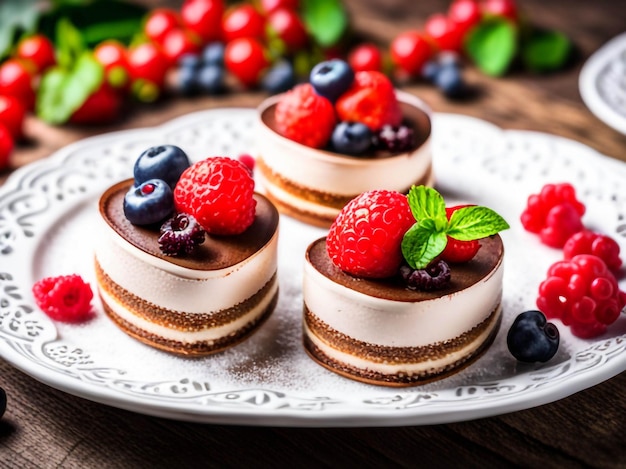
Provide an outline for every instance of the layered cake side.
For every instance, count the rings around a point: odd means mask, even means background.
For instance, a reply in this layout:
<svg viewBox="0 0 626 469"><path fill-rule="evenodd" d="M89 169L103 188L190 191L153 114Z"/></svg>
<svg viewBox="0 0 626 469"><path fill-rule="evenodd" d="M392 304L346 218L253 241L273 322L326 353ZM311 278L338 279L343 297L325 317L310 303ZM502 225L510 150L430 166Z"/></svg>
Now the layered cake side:
<svg viewBox="0 0 626 469"><path fill-rule="evenodd" d="M376 190L361 194L346 205L330 228L327 236L311 243L306 252L303 281L303 340L306 351L315 361L336 373L365 383L391 386L407 386L421 384L450 375L476 360L492 343L499 329L502 313L504 244L497 232L509 226L497 213L484 207L470 206L445 207L443 199L433 188L412 187L407 196L396 191Z"/></svg>
<svg viewBox="0 0 626 469"><path fill-rule="evenodd" d="M278 297L277 252L279 216L275 206L261 194L250 192L250 201L246 204L252 211L244 225L236 226L236 233L210 233L215 230L199 211L191 215L194 206L184 205L192 199L183 200L191 191L174 189L173 194L176 201L172 216L164 222L139 223L130 216L128 194L145 191L153 180L139 184L131 179L112 186L102 196L99 203L101 222L97 229L101 237L95 247L95 267L99 293L106 313L118 327L131 336L149 345L166 351L187 355L204 355L214 353L239 343L259 328L274 310ZM208 210L219 212L220 207L209 201L202 184L198 183L198 175L209 177L212 171L217 179L230 171L247 172L239 162L220 159L190 176L183 174L180 178L210 206ZM222 161L233 168L221 168ZM143 196L154 194L153 188Z"/></svg>

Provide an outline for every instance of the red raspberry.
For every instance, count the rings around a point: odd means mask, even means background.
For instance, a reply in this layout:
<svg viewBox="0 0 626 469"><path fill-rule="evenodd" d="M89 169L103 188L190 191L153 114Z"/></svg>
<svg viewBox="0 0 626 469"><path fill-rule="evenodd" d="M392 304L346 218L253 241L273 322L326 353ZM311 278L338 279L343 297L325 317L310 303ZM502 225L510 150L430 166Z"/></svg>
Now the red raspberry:
<svg viewBox="0 0 626 469"><path fill-rule="evenodd" d="M285 137L307 146L315 148L321 148L325 146L331 137L336 121L334 107L329 100L317 94L310 83L305 83L296 86L282 96L275 109L275 119L278 132Z"/></svg>
<svg viewBox="0 0 626 469"><path fill-rule="evenodd" d="M537 306L547 317L560 319L564 325L569 326L574 335L583 338L590 338L595 337L605 332L607 326L616 321L620 314L621 310L626 304L626 293L620 291L617 281L601 258L587 254L575 255L572 259L554 263L548 270L547 277L539 286L539 294L536 302Z"/></svg>
<svg viewBox="0 0 626 469"><path fill-rule="evenodd" d="M373 131L379 131L384 125L399 126L402 121L402 113L392 83L383 73L376 71L361 71L356 73L351 87L337 99L335 105L339 121L360 122L366 125Z"/></svg>
<svg viewBox="0 0 626 469"><path fill-rule="evenodd" d="M212 157L200 161L192 165L184 171L174 189L174 200L176 210L180 213L184 213L194 216L207 233L219 235L234 235L242 233L253 223L255 216L256 201L253 197L254 193L254 183L249 170L243 163L228 157Z"/></svg>
<svg viewBox="0 0 626 469"><path fill-rule="evenodd" d="M613 273L617 273L622 265L622 260L620 257L620 245L611 237L588 230L583 230L573 235L568 239L563 247L564 258L568 260L579 254L591 254L601 258Z"/></svg>
<svg viewBox="0 0 626 469"><path fill-rule="evenodd" d="M570 236L584 228L581 218L585 212L585 206L577 200L574 187L568 183L545 184L540 193L529 196L526 207L520 217L522 224L527 231L539 234L542 242L549 246L561 248Z"/></svg>
<svg viewBox="0 0 626 469"><path fill-rule="evenodd" d="M93 317L93 312L91 308L91 301L93 298L93 293L90 285L83 280L80 275L76 274L62 276L48 277L40 280L33 285L32 290L36 303L51 319L66 322L75 323L85 321Z"/></svg>
<svg viewBox="0 0 626 469"><path fill-rule="evenodd" d="M444 250L439 256L448 263L460 263L467 262L473 258L480 248L480 244L478 240L462 241L457 240L448 236L446 246ZM470 205L457 205L459 206L447 207L446 210L446 215L449 220L453 212L460 208L466 207Z"/></svg>
<svg viewBox="0 0 626 469"><path fill-rule="evenodd" d="M360 277L375 278L385 278L397 274L403 259L401 251L401 244L405 233L415 222L405 195L394 191L382 190L375 190L361 194L348 203L339 214L330 228L327 238L327 251L333 263L339 268L349 274Z"/></svg>

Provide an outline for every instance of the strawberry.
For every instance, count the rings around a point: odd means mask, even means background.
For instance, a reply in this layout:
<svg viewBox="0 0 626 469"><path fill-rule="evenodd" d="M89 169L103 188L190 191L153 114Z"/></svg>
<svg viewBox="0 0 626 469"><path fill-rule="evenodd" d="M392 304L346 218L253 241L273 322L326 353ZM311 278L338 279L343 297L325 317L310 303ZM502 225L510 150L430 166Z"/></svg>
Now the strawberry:
<svg viewBox="0 0 626 469"><path fill-rule="evenodd" d="M93 315L91 307L91 301L93 297L92 287L76 274L61 276L44 278L35 283L32 288L33 295L37 304L51 319L66 322L81 322L90 319Z"/></svg>
<svg viewBox="0 0 626 469"><path fill-rule="evenodd" d="M285 137L307 146L315 148L321 148L325 146L331 137L336 121L334 107L328 99L317 94L310 83L305 83L296 86L282 96L275 109L275 119L278 132Z"/></svg>
<svg viewBox="0 0 626 469"><path fill-rule="evenodd" d="M478 240L464 241L460 241L448 236L446 246L444 250L441 254L442 259L449 263L460 263L467 262L473 258L480 248L480 244ZM471 205L457 205L459 206L446 207L446 215L449 220L453 212L459 209Z"/></svg>
<svg viewBox="0 0 626 469"><path fill-rule="evenodd" d="M402 114L392 83L383 73L376 71L361 71L356 73L351 87L342 95L338 99L335 104L336 111L340 121L360 122L366 125L373 131L378 131L385 125L397 126L401 124Z"/></svg>
<svg viewBox="0 0 626 469"><path fill-rule="evenodd" d="M333 263L342 270L354 276L373 278L383 278L395 275L398 271L403 259L401 245L404 234L415 222L405 195L398 192L385 190L373 190L357 196L344 207L331 226L327 238L327 251Z"/></svg>
<svg viewBox="0 0 626 469"><path fill-rule="evenodd" d="M177 212L192 215L207 233L219 235L234 235L242 233L253 223L255 216L256 201L253 197L254 193L254 181L248 168L242 162L226 157L211 157L193 164L183 172L174 190L174 201Z"/></svg>

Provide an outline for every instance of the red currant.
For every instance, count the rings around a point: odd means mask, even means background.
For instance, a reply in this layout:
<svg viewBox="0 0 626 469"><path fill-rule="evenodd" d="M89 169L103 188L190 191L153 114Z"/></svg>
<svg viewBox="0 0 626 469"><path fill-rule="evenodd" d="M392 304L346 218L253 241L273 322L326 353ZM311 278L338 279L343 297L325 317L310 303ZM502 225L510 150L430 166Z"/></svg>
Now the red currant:
<svg viewBox="0 0 626 469"><path fill-rule="evenodd" d="M427 20L425 26L425 31L434 41L440 50L448 50L458 52L461 48L463 36L463 31L456 23L443 14L439 13L430 16Z"/></svg>
<svg viewBox="0 0 626 469"><path fill-rule="evenodd" d="M503 17L508 19L514 22L517 22L518 16L517 6L514 0L482 0L482 11L486 14Z"/></svg>
<svg viewBox="0 0 626 469"><path fill-rule="evenodd" d="M444 250L439 256L448 263L461 263L470 261L477 253L481 246L478 240L466 241L460 241L448 236L446 246ZM466 207L469 205L457 205L459 206L446 207L446 215L449 220L453 213L460 208Z"/></svg>
<svg viewBox="0 0 626 469"><path fill-rule="evenodd" d="M255 7L249 4L242 4L231 9L226 12L222 20L222 29L224 40L227 42L240 38L253 38L261 40L265 38L265 19Z"/></svg>
<svg viewBox="0 0 626 469"><path fill-rule="evenodd" d="M448 10L448 15L451 20L458 25L463 35L469 31L473 27L481 21L482 15L480 8L476 0L454 0L451 4Z"/></svg>
<svg viewBox="0 0 626 469"><path fill-rule="evenodd" d="M225 65L228 71L238 78L241 83L248 87L252 87L256 85L263 72L270 63L266 55L266 52L262 44L257 39L244 37L236 39L228 43L225 50L224 57Z"/></svg>
<svg viewBox="0 0 626 469"><path fill-rule="evenodd" d="M152 43L144 43L137 46L130 48L128 52L128 61L131 78L133 82L133 92L137 98L143 101L152 101L156 99L164 85L166 73L169 67L169 63L167 58L159 47Z"/></svg>
<svg viewBox="0 0 626 469"><path fill-rule="evenodd" d="M383 67L383 62L381 50L376 45L369 43L365 43L359 45L350 52L348 56L348 62L353 70L354 72L361 71L368 71L372 70L377 71L382 71Z"/></svg>
<svg viewBox="0 0 626 469"><path fill-rule="evenodd" d="M29 68L28 62L22 61L18 59L12 58L4 62L0 67L0 94L13 96L22 102L27 110L33 110L35 101L35 92L33 86L33 77Z"/></svg>
<svg viewBox="0 0 626 469"><path fill-rule="evenodd" d="M4 170L8 166L11 154L13 150L14 146L14 142L12 137L9 131L4 125L0 123L0 170Z"/></svg>
<svg viewBox="0 0 626 469"><path fill-rule="evenodd" d="M170 66L175 65L182 56L186 54L198 54L200 50L200 45L197 40L196 36L186 29L180 28L176 28L167 32L163 39L162 45L162 49L169 62Z"/></svg>
<svg viewBox="0 0 626 469"><path fill-rule="evenodd" d="M620 246L613 238L588 230L583 230L571 236L566 242L563 247L563 253L566 260L570 259L579 254L592 254L601 258L612 272L616 272L620 269L622 262L620 255Z"/></svg>
<svg viewBox="0 0 626 469"><path fill-rule="evenodd" d="M162 45L166 35L171 31L175 29L180 28L182 21L179 13L173 9L163 7L161 8L156 8L149 13L144 25L144 33L150 40L158 44Z"/></svg>
<svg viewBox="0 0 626 469"><path fill-rule="evenodd" d="M107 40L95 46L94 55L97 61L104 67L107 81L113 88L124 88L128 83L130 79L129 67L126 48L121 42L114 40Z"/></svg>
<svg viewBox="0 0 626 469"><path fill-rule="evenodd" d="M204 43L219 40L221 37L221 23L224 10L224 5L223 0L185 0L181 9L181 14L183 22L186 28L199 36Z"/></svg>
<svg viewBox="0 0 626 469"><path fill-rule="evenodd" d="M261 0L261 7L264 12L270 13L280 8L288 8L293 10L297 10L299 6L299 0Z"/></svg>
<svg viewBox="0 0 626 469"><path fill-rule="evenodd" d="M398 68L412 76L420 76L423 65L433 56L433 48L431 42L422 33L415 31L408 31L402 33L394 38L391 44L390 49L392 61Z"/></svg>
<svg viewBox="0 0 626 469"><path fill-rule="evenodd" d="M14 56L19 59L30 61L33 65L36 73L40 73L49 67L56 64L56 59L54 46L49 38L41 34L37 34L21 39L17 46Z"/></svg>
<svg viewBox="0 0 626 469"><path fill-rule="evenodd" d="M293 52L301 49L308 43L308 35L305 27L297 13L293 10L286 8L279 8L274 10L268 15L267 22L270 29L286 46L287 50Z"/></svg>
<svg viewBox="0 0 626 469"><path fill-rule="evenodd" d="M23 134L23 124L26 111L19 99L13 96L0 95L0 124L4 125L11 135L13 140L19 140Z"/></svg>

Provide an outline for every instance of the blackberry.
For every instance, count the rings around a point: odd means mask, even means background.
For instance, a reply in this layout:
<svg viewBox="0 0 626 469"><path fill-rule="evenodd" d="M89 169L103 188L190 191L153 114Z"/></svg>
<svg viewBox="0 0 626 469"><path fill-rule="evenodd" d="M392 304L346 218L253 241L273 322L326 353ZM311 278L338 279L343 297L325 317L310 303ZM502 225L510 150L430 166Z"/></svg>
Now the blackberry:
<svg viewBox="0 0 626 469"><path fill-rule="evenodd" d="M187 255L193 253L196 247L204 242L205 238L205 231L193 216L184 213L180 213L164 222L161 227L158 241L161 251L168 256Z"/></svg>
<svg viewBox="0 0 626 469"><path fill-rule="evenodd" d="M416 147L415 133L412 127L403 124L396 127L389 125L383 126L376 136L375 141L379 149L383 150L387 150L393 153L400 153L412 150Z"/></svg>
<svg viewBox="0 0 626 469"><path fill-rule="evenodd" d="M444 288L450 282L451 276L451 272L449 266L445 261L441 260L432 263L424 269L420 269L416 270L407 265L400 266L400 274L409 289L413 290L428 291L434 291Z"/></svg>

